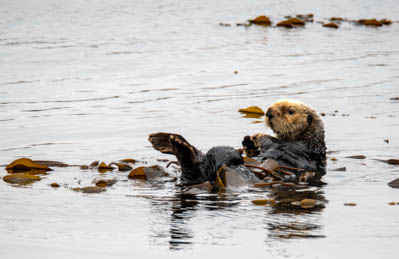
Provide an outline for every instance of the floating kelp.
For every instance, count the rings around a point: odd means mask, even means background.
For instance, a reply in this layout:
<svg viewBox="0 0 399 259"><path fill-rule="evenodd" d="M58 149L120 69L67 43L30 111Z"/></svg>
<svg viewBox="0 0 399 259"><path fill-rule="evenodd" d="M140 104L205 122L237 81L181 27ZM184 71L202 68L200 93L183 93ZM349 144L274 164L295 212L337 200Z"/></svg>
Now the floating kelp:
<svg viewBox="0 0 399 259"><path fill-rule="evenodd" d="M132 167L127 164L121 163L110 163L109 166L114 165L116 165L118 167L118 171L127 171L132 170Z"/></svg>
<svg viewBox="0 0 399 259"><path fill-rule="evenodd" d="M363 155L355 155L353 156L349 156L345 158L358 159L364 159L367 157Z"/></svg>
<svg viewBox="0 0 399 259"><path fill-rule="evenodd" d="M7 165L6 169L9 173L20 172L24 172L34 170L49 171L53 170L46 165L43 165L35 162L30 159L26 158L22 158L14 161L8 165Z"/></svg>
<svg viewBox="0 0 399 259"><path fill-rule="evenodd" d="M381 27L383 24L383 23L375 19L361 19L357 21L360 24L367 26Z"/></svg>
<svg viewBox="0 0 399 259"><path fill-rule="evenodd" d="M96 186L89 186L85 187L82 187L72 188L73 191L85 193L100 193L106 191L106 189L102 187Z"/></svg>
<svg viewBox="0 0 399 259"><path fill-rule="evenodd" d="M344 203L344 206L357 206L357 204L352 202L348 203Z"/></svg>
<svg viewBox="0 0 399 259"><path fill-rule="evenodd" d="M33 183L34 182L41 180L41 179L39 176L30 174L28 173L13 173L3 177L3 181L7 182L7 183L24 185Z"/></svg>
<svg viewBox="0 0 399 259"><path fill-rule="evenodd" d="M252 200L251 202L255 205L275 205L276 203L277 202L273 199L261 199L257 200Z"/></svg>
<svg viewBox="0 0 399 259"><path fill-rule="evenodd" d="M253 114L258 115L254 118L258 118L258 116L264 116L265 113L264 112L260 107L256 106L251 106L246 108L240 109L239 108L239 112L247 114Z"/></svg>
<svg viewBox="0 0 399 259"><path fill-rule="evenodd" d="M278 23L277 26L281 27L292 28L296 26L304 26L305 24L305 22L297 18L291 18L289 19L288 19Z"/></svg>
<svg viewBox="0 0 399 259"><path fill-rule="evenodd" d="M266 26L270 26L272 23L270 19L269 18L269 17L262 15L263 16L259 16L252 20L250 20L248 21L252 24Z"/></svg>
<svg viewBox="0 0 399 259"><path fill-rule="evenodd" d="M97 186L100 187L106 187L114 185L117 181L117 179L113 177L109 178L100 176L100 177L94 179L92 182L93 183Z"/></svg>
<svg viewBox="0 0 399 259"><path fill-rule="evenodd" d="M166 171L160 166L159 165L155 165L153 166L145 167L143 166L136 168L129 173L128 178L131 179L140 179L149 180L154 179L168 175Z"/></svg>
<svg viewBox="0 0 399 259"><path fill-rule="evenodd" d="M338 29L339 27L336 23L330 22L331 23L323 24L323 27L333 28Z"/></svg>
<svg viewBox="0 0 399 259"><path fill-rule="evenodd" d="M120 162L122 162L130 164L134 164L138 161L137 160L129 158L125 159L120 160Z"/></svg>
<svg viewBox="0 0 399 259"><path fill-rule="evenodd" d="M58 183L54 182L55 183L51 183L50 186L54 188L59 188L60 186Z"/></svg>
<svg viewBox="0 0 399 259"><path fill-rule="evenodd" d="M105 173L105 172L114 170L114 168L112 166L108 165L105 164L105 162L101 162L98 167L98 171L101 173Z"/></svg>
<svg viewBox="0 0 399 259"><path fill-rule="evenodd" d="M345 21L346 19L338 17L332 17L328 20L333 21Z"/></svg>
<svg viewBox="0 0 399 259"><path fill-rule="evenodd" d="M67 167L71 165L62 162L56 161L40 160L35 160L32 162L36 163L50 167Z"/></svg>

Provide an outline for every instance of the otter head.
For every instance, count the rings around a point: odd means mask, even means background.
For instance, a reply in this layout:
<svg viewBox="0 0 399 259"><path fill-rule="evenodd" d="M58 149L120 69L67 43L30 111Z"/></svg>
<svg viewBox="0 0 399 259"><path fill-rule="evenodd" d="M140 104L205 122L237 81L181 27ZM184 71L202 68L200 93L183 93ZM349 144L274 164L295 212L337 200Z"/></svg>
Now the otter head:
<svg viewBox="0 0 399 259"><path fill-rule="evenodd" d="M315 118L316 114L313 110L306 106L302 103L297 101L281 100L271 105L266 112L266 116L265 120L266 124L270 127L279 139L286 140L301 140L307 131L311 128L311 124L315 122Z"/></svg>

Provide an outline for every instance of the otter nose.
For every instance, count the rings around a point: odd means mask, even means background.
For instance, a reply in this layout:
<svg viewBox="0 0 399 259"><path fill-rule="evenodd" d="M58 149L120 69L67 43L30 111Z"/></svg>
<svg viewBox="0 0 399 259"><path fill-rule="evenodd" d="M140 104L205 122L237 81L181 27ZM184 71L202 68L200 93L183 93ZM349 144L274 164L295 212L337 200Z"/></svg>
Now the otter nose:
<svg viewBox="0 0 399 259"><path fill-rule="evenodd" d="M266 113L266 115L269 119L270 121L273 117L272 110L273 109L269 108Z"/></svg>

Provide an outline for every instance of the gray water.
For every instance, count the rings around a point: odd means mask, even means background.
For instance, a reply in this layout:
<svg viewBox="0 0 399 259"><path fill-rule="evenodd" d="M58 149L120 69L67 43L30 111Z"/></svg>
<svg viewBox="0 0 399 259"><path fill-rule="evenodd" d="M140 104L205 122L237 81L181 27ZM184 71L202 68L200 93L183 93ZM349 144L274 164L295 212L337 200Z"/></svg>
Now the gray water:
<svg viewBox="0 0 399 259"><path fill-rule="evenodd" d="M0 164L5 165L20 157L42 160L56 160L71 164L89 164L95 160L110 162L125 158L136 158L140 165L165 164L158 159L173 159L154 150L147 140L148 134L161 131L179 133L202 151L219 144L240 147L243 136L261 132L273 134L259 119L243 118L238 109L254 105L266 108L276 100L284 98L300 100L325 115L326 140L329 152L328 173L323 179L328 185L307 190L325 205L315 210L276 209L270 206L254 206L250 200L275 197L275 193L261 190L233 189L223 193L202 192L196 195L183 195L173 182L128 180L127 173L109 172L106 176L118 178L118 182L101 194L74 193L70 188L89 185L100 174L95 170L84 171L75 167L57 168L39 182L22 187L0 181L0 247L3 258L112 258L168 258L241 257L262 258L397 258L399 236L399 206L389 206L389 202L399 202L399 191L388 187L388 182L399 177L399 168L374 159L399 158L399 102L389 98L399 96L399 22L379 28L362 27L343 22L338 30L323 28L319 22L333 16L353 19L370 18L399 20L399 7L395 1L177 1L78 1L0 0ZM296 29L234 26L264 13L277 23L284 15L314 13L315 22ZM357 160L345 158L352 155L365 155L367 159ZM62 188L54 189L48 185L53 182L61 184ZM232 23L230 27L219 26L219 22ZM348 202L357 203L355 207L343 206ZM347 171L332 171L345 166ZM7 174L2 166L0 176Z"/></svg>

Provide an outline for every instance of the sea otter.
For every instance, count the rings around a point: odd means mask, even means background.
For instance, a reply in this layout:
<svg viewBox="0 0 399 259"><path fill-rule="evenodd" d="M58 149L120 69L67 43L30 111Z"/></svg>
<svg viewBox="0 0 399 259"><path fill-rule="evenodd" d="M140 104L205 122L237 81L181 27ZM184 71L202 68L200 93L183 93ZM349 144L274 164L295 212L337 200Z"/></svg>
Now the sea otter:
<svg viewBox="0 0 399 259"><path fill-rule="evenodd" d="M253 157L259 160L273 159L277 161L282 165L304 169L317 172L322 175L325 174L326 158L326 147L324 137L324 128L323 123L319 115L312 109L300 102L289 100L281 100L276 102L267 109L265 119L266 125L270 127L276 135L276 137L262 134L258 134L244 137L243 144L247 156Z"/></svg>
<svg viewBox="0 0 399 259"><path fill-rule="evenodd" d="M324 138L324 130L322 120L315 111L300 102L283 100L275 103L267 109L265 122L275 133L277 137L261 134L257 134L253 136L245 136L243 142L244 151L248 156L252 157L261 162L274 161L278 165L283 167L296 169L298 173L302 169L316 172L319 176L323 175L326 162L326 150ZM219 146L211 148L205 155L185 140L181 135L169 133L153 133L148 137L154 148L164 153L175 154L182 171L181 178L182 183L186 185L196 184L208 181L212 183L216 179L218 170L223 167L227 167L239 173L243 178L250 179L258 179L256 175L250 170L251 166L244 163L244 159L241 155L240 151L228 146Z"/></svg>

